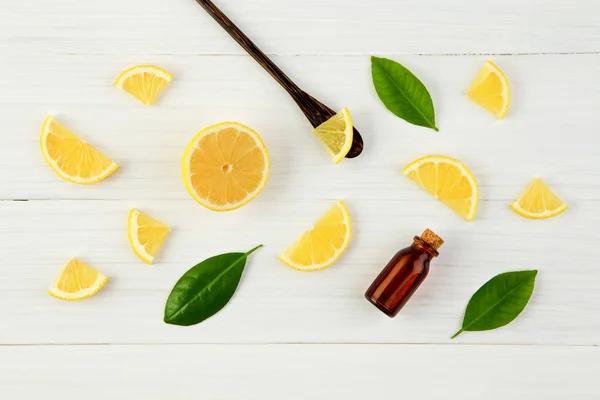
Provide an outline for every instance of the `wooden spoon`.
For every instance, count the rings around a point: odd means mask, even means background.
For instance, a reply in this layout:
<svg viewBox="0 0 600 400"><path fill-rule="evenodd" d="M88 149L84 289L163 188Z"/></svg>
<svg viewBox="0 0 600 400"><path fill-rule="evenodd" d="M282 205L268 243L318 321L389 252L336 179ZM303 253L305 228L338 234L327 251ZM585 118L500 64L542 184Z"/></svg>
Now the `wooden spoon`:
<svg viewBox="0 0 600 400"><path fill-rule="evenodd" d="M196 0L221 26L245 50L287 91L303 112L312 125L315 128L335 115L336 113L330 108L318 101L310 95L302 90L278 67L217 7L209 0ZM345 156L348 158L354 158L361 154L363 147L363 141L362 137L356 128L354 128L353 143L349 153Z"/></svg>

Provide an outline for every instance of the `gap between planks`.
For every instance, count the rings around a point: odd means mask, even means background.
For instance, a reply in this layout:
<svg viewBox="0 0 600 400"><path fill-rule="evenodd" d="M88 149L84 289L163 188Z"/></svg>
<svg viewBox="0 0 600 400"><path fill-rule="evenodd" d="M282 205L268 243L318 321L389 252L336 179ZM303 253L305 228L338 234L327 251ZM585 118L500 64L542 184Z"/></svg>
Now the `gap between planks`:
<svg viewBox="0 0 600 400"><path fill-rule="evenodd" d="M424 342L240 342L230 343L208 342L203 343L191 342L172 342L150 343L128 342L123 342L119 343L0 343L0 348L5 347L81 347L126 346L192 346L196 347L215 346L280 346L402 346L406 347L425 346L446 347L450 346L459 347L487 347L491 346L498 347L533 347L538 348L542 347L549 348L593 348L600 347L598 344L546 344L524 343L472 343L450 342L446 343Z"/></svg>
<svg viewBox="0 0 600 400"><path fill-rule="evenodd" d="M517 52L513 53L499 52L459 53L264 53L270 57L362 57L374 55L387 57L404 56L433 57L485 57L494 56L511 57L562 56L577 56L600 55L600 50L596 51L574 52ZM245 53L233 52L231 53L135 53L136 56L189 56L212 57L251 57ZM72 52L56 53L57 56L120 56L120 53L94 53Z"/></svg>

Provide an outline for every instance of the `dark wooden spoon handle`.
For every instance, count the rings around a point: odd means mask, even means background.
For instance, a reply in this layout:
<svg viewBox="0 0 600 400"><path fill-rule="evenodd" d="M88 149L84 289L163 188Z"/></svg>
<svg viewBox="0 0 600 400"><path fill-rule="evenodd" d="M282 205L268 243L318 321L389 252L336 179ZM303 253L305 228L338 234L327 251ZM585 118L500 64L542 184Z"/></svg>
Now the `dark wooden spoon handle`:
<svg viewBox="0 0 600 400"><path fill-rule="evenodd" d="M240 46L246 50L291 96L298 105L314 127L316 127L333 116L335 112L302 90L273 62L216 6L209 0L196 0L196 2L202 6ZM353 158L357 156L362 152L363 146L363 141L359 132L354 128L354 139L352 148L346 157Z"/></svg>
<svg viewBox="0 0 600 400"><path fill-rule="evenodd" d="M243 48L289 92L293 97L300 95L303 91L275 64L231 21L224 13L209 0L196 0L221 26L225 31L229 33L232 38Z"/></svg>

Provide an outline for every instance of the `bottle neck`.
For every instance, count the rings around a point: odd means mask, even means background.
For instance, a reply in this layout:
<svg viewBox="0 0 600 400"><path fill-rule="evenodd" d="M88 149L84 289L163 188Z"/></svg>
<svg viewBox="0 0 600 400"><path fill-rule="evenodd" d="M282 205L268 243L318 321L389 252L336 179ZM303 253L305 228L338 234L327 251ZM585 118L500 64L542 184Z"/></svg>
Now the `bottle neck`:
<svg viewBox="0 0 600 400"><path fill-rule="evenodd" d="M411 247L417 251L424 253L426 253L431 257L429 258L434 258L438 256L439 252L426 242L418 236L414 236L414 241Z"/></svg>

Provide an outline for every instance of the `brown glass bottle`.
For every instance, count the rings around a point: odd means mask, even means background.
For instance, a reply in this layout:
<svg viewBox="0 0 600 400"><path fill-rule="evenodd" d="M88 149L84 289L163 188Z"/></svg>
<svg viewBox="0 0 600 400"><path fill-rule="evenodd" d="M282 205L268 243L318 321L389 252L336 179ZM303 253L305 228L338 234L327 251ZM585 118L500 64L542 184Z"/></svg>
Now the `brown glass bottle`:
<svg viewBox="0 0 600 400"><path fill-rule="evenodd" d="M392 259L372 284L365 294L366 299L391 318L396 316L408 301L428 275L430 261L439 255L437 250L443 245L444 241L434 233L428 229L420 236L415 236L413 244L409 247L399 251Z"/></svg>

